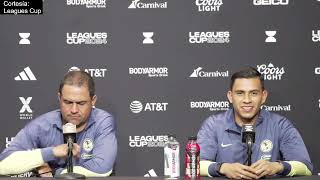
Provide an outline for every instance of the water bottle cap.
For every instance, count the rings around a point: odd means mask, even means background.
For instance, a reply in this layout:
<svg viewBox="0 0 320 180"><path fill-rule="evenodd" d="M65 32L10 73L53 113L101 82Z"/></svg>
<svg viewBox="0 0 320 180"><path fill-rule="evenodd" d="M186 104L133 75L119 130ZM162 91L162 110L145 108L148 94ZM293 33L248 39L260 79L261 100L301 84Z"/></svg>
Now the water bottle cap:
<svg viewBox="0 0 320 180"><path fill-rule="evenodd" d="M197 137L195 136L191 136L187 139L190 140L197 140Z"/></svg>

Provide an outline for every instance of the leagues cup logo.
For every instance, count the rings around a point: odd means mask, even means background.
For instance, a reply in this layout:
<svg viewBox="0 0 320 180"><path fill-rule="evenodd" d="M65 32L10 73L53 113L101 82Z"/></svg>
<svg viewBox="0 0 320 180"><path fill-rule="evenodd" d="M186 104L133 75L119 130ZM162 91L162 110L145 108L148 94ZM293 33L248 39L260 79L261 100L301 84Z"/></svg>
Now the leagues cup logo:
<svg viewBox="0 0 320 180"><path fill-rule="evenodd" d="M66 43L70 45L74 45L72 44L79 45L83 44L90 45L104 45L108 43L107 39L108 35L106 32L83 32L85 33L79 32L72 32L70 33L66 33Z"/></svg>

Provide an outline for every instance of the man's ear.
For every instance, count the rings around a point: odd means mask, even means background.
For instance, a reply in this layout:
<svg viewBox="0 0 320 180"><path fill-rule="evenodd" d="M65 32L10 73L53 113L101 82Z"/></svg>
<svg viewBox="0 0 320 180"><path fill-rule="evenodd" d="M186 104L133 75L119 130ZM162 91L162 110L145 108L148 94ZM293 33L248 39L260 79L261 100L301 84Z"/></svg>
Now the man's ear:
<svg viewBox="0 0 320 180"><path fill-rule="evenodd" d="M97 100L97 96L95 94L92 98L92 105L94 108Z"/></svg>
<svg viewBox="0 0 320 180"><path fill-rule="evenodd" d="M59 103L60 102L61 96L60 92L57 93L58 99Z"/></svg>
<svg viewBox="0 0 320 180"><path fill-rule="evenodd" d="M262 95L262 103L260 104L264 104L266 102L268 95L268 91L267 90L263 90Z"/></svg>
<svg viewBox="0 0 320 180"><path fill-rule="evenodd" d="M230 90L227 92L227 96L230 103L232 103L233 102L232 93Z"/></svg>

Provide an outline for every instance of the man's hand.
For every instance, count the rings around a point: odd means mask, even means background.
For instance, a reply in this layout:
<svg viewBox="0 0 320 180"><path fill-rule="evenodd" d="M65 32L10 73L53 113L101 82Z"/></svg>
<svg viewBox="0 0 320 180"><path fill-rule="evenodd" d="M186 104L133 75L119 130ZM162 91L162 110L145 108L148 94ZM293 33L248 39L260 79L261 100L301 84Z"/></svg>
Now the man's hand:
<svg viewBox="0 0 320 180"><path fill-rule="evenodd" d="M259 177L260 178L264 176L268 175L270 176L282 171L283 171L284 168L282 164L278 162L272 162L265 160L259 160L251 165L251 166L254 170L254 171Z"/></svg>
<svg viewBox="0 0 320 180"><path fill-rule="evenodd" d="M223 174L227 177L231 179L258 179L258 177L255 173L254 169L252 167L240 164L241 163L223 163L221 166L220 171L219 173Z"/></svg>
<svg viewBox="0 0 320 180"><path fill-rule="evenodd" d="M37 172L38 171L37 173L41 176L39 177L53 177L52 172L52 170L50 166L46 163L41 166L37 168Z"/></svg>
<svg viewBox="0 0 320 180"><path fill-rule="evenodd" d="M53 153L55 157L62 158L66 158L68 155L68 148L67 144L63 144L59 145L53 148ZM80 146L78 144L74 143L73 146L72 152L74 157L75 157L79 158L80 156Z"/></svg>

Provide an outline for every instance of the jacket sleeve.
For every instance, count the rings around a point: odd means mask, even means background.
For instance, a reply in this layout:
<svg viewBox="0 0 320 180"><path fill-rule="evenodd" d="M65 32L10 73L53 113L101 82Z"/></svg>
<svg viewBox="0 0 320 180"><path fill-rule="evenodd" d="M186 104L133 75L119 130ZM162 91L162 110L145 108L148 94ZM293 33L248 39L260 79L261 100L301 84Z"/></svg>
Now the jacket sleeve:
<svg viewBox="0 0 320 180"><path fill-rule="evenodd" d="M16 136L9 146L0 154L0 174L5 175L14 174L18 174L26 172L31 170L43 164L44 160L42 156L42 150L47 151L50 149L37 149L37 134L34 128L29 124L22 129Z"/></svg>
<svg viewBox="0 0 320 180"><path fill-rule="evenodd" d="M217 163L215 158L217 153L217 144L218 142L216 132L216 128L217 128L213 117L211 116L205 120L200 129L197 135L197 141L199 144L201 149L200 154L200 175L203 176L210 176L208 177L215 176L220 176L216 169Z"/></svg>
<svg viewBox="0 0 320 180"><path fill-rule="evenodd" d="M298 131L288 119L283 118L279 123L279 127L281 128L280 133L280 150L283 158L284 164L284 170L282 173L282 175L292 176L297 175L310 175L312 174L313 166L312 164L306 147L301 136Z"/></svg>

